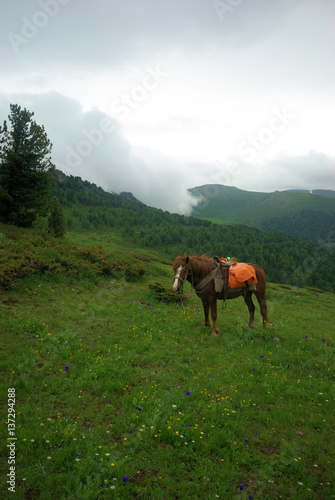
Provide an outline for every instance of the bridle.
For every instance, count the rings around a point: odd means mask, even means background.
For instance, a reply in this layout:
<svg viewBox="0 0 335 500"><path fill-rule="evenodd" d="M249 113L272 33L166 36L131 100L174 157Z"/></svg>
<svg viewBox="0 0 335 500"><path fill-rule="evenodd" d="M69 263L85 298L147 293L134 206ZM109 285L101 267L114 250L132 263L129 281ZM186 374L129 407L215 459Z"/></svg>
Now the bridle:
<svg viewBox="0 0 335 500"><path fill-rule="evenodd" d="M189 264L187 264L182 267L182 268L178 270L173 279L173 281L174 283L176 279L181 281L181 286L178 288L182 289L183 286L189 275L190 273L192 277L192 288L193 286L193 277L192 268L187 265ZM187 269L187 273L186 271L183 280L180 276L185 269Z"/></svg>
<svg viewBox="0 0 335 500"><path fill-rule="evenodd" d="M183 286L189 275L191 275L191 286L190 295L194 287L196 292L201 293L205 292L209 286L214 277L216 270L212 271L211 273L204 277L198 285L194 286L193 273L192 269L191 262L188 263L181 267L183 268L178 270L173 279L174 283L176 279L181 281L181 286L179 287L180 291L183 287ZM187 273L186 271L183 279L179 276L185 269L187 267Z"/></svg>

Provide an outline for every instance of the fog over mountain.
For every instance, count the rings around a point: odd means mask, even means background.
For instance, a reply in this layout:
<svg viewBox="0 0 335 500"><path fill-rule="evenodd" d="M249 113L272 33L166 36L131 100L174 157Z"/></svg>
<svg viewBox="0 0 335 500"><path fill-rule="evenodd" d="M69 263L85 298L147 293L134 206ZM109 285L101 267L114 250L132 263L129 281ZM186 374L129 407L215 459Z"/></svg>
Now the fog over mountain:
<svg viewBox="0 0 335 500"><path fill-rule="evenodd" d="M333 139L335 98L334 93L334 58L335 36L333 26L335 5L333 1L285 0L276 3L263 0L245 1L172 0L159 2L152 0L98 1L79 3L74 0L20 0L3 4L0 25L1 35L0 122L7 118L10 103L17 103L35 113L36 123L43 124L53 144L53 162L65 173L79 176L114 192L130 191L144 203L171 211L189 213L194 202L186 190L198 185L223 184L249 190L268 192L287 189L335 189L335 147Z"/></svg>

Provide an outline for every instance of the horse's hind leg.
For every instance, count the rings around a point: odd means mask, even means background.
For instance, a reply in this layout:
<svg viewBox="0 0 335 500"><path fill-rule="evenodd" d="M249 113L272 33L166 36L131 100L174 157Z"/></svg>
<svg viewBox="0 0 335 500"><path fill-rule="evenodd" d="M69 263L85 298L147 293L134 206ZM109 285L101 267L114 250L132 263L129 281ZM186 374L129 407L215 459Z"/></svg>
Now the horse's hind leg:
<svg viewBox="0 0 335 500"><path fill-rule="evenodd" d="M252 292L249 291L245 293L244 298L245 301L248 307L249 313L249 320L248 327L251 328L254 326L254 318L255 306L252 300Z"/></svg>
<svg viewBox="0 0 335 500"><path fill-rule="evenodd" d="M256 295L260 308L261 313L263 318L263 327L266 328L268 323L268 315L267 306L266 297L265 293L261 295L257 294Z"/></svg>

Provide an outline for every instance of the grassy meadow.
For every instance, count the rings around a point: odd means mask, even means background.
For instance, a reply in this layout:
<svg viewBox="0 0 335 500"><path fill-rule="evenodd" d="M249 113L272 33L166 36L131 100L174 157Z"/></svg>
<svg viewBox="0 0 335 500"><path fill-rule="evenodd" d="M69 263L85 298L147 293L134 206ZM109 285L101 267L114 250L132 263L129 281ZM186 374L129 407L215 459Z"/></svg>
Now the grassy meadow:
<svg viewBox="0 0 335 500"><path fill-rule="evenodd" d="M120 274L103 275L32 273L6 289L0 289L1 369L1 471L1 498L30 499L231 499L236 498L335 499L334 402L334 326L335 294L268 283L269 327L263 330L257 304L255 329L247 329L248 312L242 298L218 304L219 337L210 337L211 329L205 327L201 303L194 292L182 303L155 296L151 284L158 281L170 290L173 276L171 265L147 255L140 258L146 274L132 279ZM15 389L15 464L15 493L8 491L8 388ZM118 245L111 240L110 247L113 251Z"/></svg>

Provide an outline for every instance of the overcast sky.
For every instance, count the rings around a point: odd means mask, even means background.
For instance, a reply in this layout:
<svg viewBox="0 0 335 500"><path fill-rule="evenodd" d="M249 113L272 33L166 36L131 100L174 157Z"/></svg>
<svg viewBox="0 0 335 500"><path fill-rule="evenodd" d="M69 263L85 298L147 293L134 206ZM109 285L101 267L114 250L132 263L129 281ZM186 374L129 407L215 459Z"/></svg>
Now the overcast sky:
<svg viewBox="0 0 335 500"><path fill-rule="evenodd" d="M271 191L289 189L335 189L335 64L335 0L169 0L15 0L1 4L0 122L7 118L10 103L16 103L34 112L36 123L43 124L53 144L53 163L63 172L81 177L114 192L130 191L143 202L169 211L186 213L192 206L186 189L203 184L223 184L254 191Z"/></svg>

